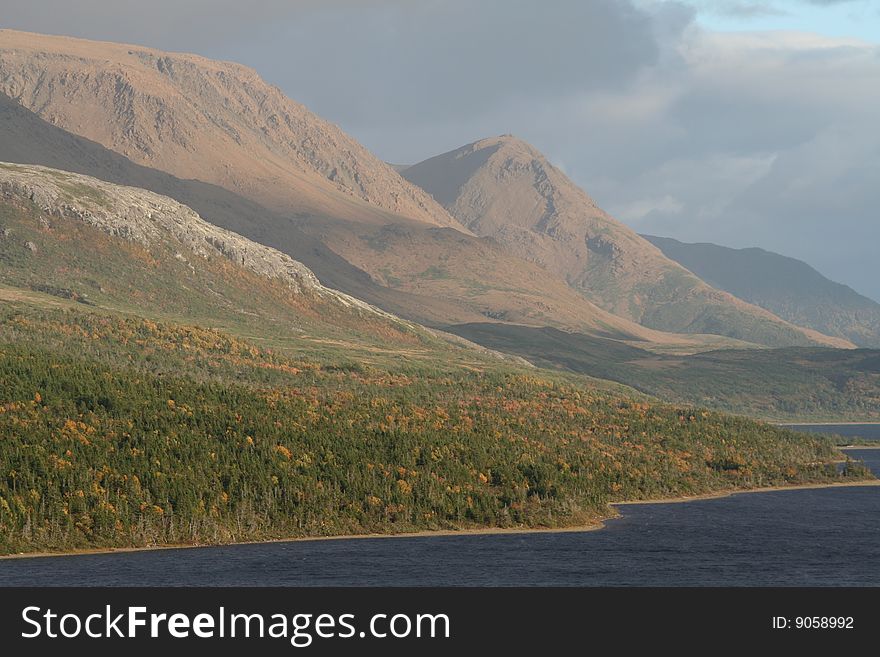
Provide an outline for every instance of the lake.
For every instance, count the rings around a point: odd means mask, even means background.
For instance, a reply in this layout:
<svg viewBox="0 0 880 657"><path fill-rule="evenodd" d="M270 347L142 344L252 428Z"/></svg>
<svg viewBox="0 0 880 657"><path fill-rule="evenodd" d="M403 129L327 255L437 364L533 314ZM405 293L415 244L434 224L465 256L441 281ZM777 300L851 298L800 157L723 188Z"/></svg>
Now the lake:
<svg viewBox="0 0 880 657"><path fill-rule="evenodd" d="M310 541L13 560L0 560L0 585L24 585L285 586L463 586L557 585L586 586L710 586L880 586L880 487L843 487L826 489L780 491L674 504L627 505L619 508L622 514L599 531ZM880 449L852 449L847 451L880 474Z"/></svg>
<svg viewBox="0 0 880 657"><path fill-rule="evenodd" d="M836 435L848 438L860 438L864 440L876 440L880 441L880 423L875 423L871 424L784 424L780 426L798 431L831 435Z"/></svg>

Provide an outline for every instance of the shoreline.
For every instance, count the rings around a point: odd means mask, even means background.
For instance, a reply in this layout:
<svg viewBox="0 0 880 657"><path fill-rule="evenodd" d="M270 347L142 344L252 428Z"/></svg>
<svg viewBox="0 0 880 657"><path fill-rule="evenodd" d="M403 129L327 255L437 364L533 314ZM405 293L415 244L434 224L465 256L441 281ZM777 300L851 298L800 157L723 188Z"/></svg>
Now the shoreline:
<svg viewBox="0 0 880 657"><path fill-rule="evenodd" d="M61 557L170 550L183 550L209 548L215 548L322 541L361 540L466 536L493 535L511 535L531 533L570 533L596 531L604 528L606 520L616 518L616 513L597 520L595 524L566 527L549 527L543 528L513 527L509 528L497 527L431 530L422 530L410 532L388 533L347 534L323 536L305 536L211 544L174 544L138 547L98 548L86 548L62 552L41 552L0 555L0 560Z"/></svg>
<svg viewBox="0 0 880 657"><path fill-rule="evenodd" d="M871 479L852 482L842 482L806 484L799 484L783 486L773 486L750 489L735 489L708 493L691 496L684 496L646 500L633 500L608 503L612 506L624 506L662 504L674 504L705 500L720 499L743 494L768 493L790 491L858 487L869 487L880 486L880 479Z"/></svg>
<svg viewBox="0 0 880 657"><path fill-rule="evenodd" d="M359 534L284 538L214 544L174 544L139 547L89 548L60 552L37 552L0 555L0 560L49 558L169 550L180 550L231 547L266 544L323 541L385 539L494 535L509 535L543 533L569 533L597 531L604 528L606 522L619 516L616 507L636 505L675 504L731 497L735 495L818 489L880 486L880 478L850 482L814 483L744 489L729 489L696 495L644 500L631 500L607 503L614 513L598 519L592 524L567 527L515 527L511 528L495 527L438 530L423 530L411 532Z"/></svg>
<svg viewBox="0 0 880 657"><path fill-rule="evenodd" d="M864 422L852 421L830 422L770 422L778 426L784 427L799 426L880 426L880 421L873 420Z"/></svg>

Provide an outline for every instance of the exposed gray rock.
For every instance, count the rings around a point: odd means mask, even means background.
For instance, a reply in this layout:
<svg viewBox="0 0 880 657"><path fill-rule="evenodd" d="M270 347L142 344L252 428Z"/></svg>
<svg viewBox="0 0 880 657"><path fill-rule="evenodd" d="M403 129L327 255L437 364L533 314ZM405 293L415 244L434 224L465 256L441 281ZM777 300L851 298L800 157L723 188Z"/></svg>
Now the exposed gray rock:
<svg viewBox="0 0 880 657"><path fill-rule="evenodd" d="M116 185L85 176L36 166L3 164L0 168L0 190L7 195L29 200L49 215L80 220L115 236L149 247L170 240L178 242L197 256L204 258L222 256L259 275L285 280L294 290L317 289L322 287L310 269L286 255L206 222L193 210L171 199L137 188ZM44 216L37 219L43 228L50 226L48 219Z"/></svg>
<svg viewBox="0 0 880 657"><path fill-rule="evenodd" d="M287 255L204 221L194 210L169 198L139 188L117 185L87 176L40 166L0 163L0 192L5 197L31 201L46 215L82 221L107 233L149 248L161 244L169 245L176 250L175 256L195 268L199 258L223 257L252 272L264 277L284 280L294 293L309 292L351 308L378 315L409 325L396 317L357 299L323 286L307 267ZM42 226L50 225L47 216L38 219ZM25 246L36 253L36 245L28 241Z"/></svg>

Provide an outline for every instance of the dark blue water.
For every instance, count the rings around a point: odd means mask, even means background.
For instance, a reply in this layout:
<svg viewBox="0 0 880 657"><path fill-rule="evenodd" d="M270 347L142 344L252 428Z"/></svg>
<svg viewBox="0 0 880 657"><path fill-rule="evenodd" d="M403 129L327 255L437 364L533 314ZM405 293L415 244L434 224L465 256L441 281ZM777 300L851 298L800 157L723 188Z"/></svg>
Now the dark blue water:
<svg viewBox="0 0 880 657"><path fill-rule="evenodd" d="M0 585L276 585L280 586L363 585L649 585L662 586L693 585L880 586L880 487L842 488L772 492L677 504L630 505L619 507L622 514L600 531L581 532L313 541L0 561ZM853 449L848 451L880 474L880 449Z"/></svg>
<svg viewBox="0 0 880 657"><path fill-rule="evenodd" d="M880 423L875 424L787 424L781 425L792 430L840 436L847 438L861 438L867 440L876 440L880 441Z"/></svg>

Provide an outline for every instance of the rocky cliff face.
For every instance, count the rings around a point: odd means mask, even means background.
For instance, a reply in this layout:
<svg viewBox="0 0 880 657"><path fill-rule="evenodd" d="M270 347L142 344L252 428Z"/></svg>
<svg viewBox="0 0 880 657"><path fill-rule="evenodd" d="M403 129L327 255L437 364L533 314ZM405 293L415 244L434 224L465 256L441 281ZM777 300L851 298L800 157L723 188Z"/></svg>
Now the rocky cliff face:
<svg viewBox="0 0 880 657"><path fill-rule="evenodd" d="M170 199L141 189L115 185L81 175L40 167L0 163L0 189L4 197L31 201L47 215L76 219L110 234L136 243L148 248L160 242L175 241L181 248L180 257L207 258L221 256L250 271L264 277L285 280L293 291L317 290L323 287L308 268L284 254L207 223L193 210Z"/></svg>
<svg viewBox="0 0 880 657"><path fill-rule="evenodd" d="M53 216L80 221L112 236L121 238L147 248L161 244L176 248L175 256L197 270L199 259L223 258L242 268L259 276L284 282L294 294L306 292L336 304L378 316L400 321L392 315L350 296L323 286L306 266L283 253L206 222L192 209L169 198L139 188L117 185L86 176L40 166L0 163L0 195L7 200L32 202L44 215L39 221L46 222Z"/></svg>

